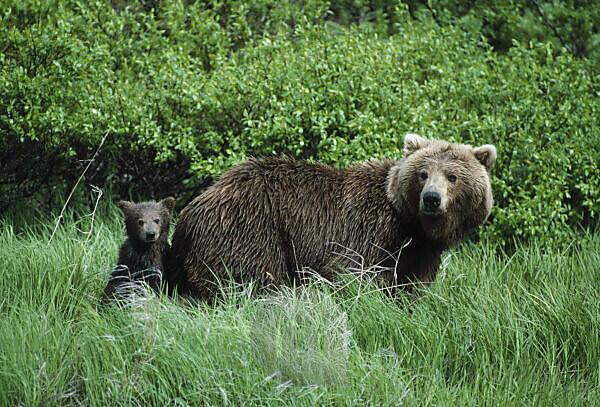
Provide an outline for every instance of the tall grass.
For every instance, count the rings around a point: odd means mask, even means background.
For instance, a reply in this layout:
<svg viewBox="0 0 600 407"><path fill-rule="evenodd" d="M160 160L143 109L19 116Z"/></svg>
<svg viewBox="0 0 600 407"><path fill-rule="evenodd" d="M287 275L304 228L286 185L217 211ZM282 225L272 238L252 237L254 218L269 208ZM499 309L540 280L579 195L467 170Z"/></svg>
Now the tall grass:
<svg viewBox="0 0 600 407"><path fill-rule="evenodd" d="M600 404L600 236L587 236L562 247L526 246L506 255L491 243L466 244L449 252L437 282L421 292L392 299L376 290L373 286L346 277L334 287L316 282L302 289L287 289L265 296L252 296L233 290L221 305L188 304L176 299L149 296L126 307L99 311L96 307L124 232L114 208L95 219L70 215L49 244L54 223L50 220L31 222L5 218L0 227L0 405L237 405L244 404L345 405L585 405Z"/></svg>

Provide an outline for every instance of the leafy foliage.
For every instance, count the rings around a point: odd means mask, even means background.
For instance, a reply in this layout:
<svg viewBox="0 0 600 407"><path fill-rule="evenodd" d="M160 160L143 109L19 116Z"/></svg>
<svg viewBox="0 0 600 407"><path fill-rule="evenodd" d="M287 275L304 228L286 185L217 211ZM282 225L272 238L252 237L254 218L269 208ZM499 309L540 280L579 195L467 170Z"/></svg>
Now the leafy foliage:
<svg viewBox="0 0 600 407"><path fill-rule="evenodd" d="M301 3L262 0L251 2L113 2L13 2L0 13L0 163L0 186L4 207L26 194L71 187L106 136L85 181L112 190L118 195L131 194L158 197L177 193L183 203L234 163L255 155L288 154L343 166L373 157L400 157L401 136L410 130L428 136L475 144L495 143L500 157L493 175L497 205L487 235L510 242L514 237L564 239L571 234L569 227L597 225L600 194L599 73L592 59L578 58L565 51L551 38L545 43L510 42L510 47L500 47L492 35L495 18L516 21L507 9L492 5L467 10L450 1L426 7L420 3L391 5L387 3L306 1ZM572 24L588 27L587 18L555 1L555 6L543 5L547 17L554 11ZM534 15L518 2L519 19ZM522 39L536 39L523 33Z"/></svg>
<svg viewBox="0 0 600 407"><path fill-rule="evenodd" d="M429 2L425 7L422 1L408 2L412 9L423 11L426 9L441 24L456 24L465 29L482 33L497 50L505 51L512 47L514 38L526 43L530 41L550 42L556 47L562 47L568 52L578 57L587 57L596 61L600 61L600 51L597 47L600 43L600 9L596 0L556 0L550 1L528 0L512 0L500 2L487 0L472 2L466 2L458 0L440 0Z"/></svg>

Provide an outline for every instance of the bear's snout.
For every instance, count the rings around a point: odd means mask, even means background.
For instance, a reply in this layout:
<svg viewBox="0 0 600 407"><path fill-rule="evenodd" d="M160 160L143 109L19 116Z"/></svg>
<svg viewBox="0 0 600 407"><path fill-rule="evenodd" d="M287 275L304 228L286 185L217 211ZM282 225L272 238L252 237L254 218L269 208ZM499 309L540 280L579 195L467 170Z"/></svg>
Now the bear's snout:
<svg viewBox="0 0 600 407"><path fill-rule="evenodd" d="M444 211L442 203L442 195L438 191L434 190L425 190L421 195L420 209L419 207L420 212L426 215L437 215Z"/></svg>
<svg viewBox="0 0 600 407"><path fill-rule="evenodd" d="M160 231L158 227L157 227L153 224L148 224L141 230L140 231L140 239L144 242L150 244L154 243L155 242L159 239L160 235Z"/></svg>
<svg viewBox="0 0 600 407"><path fill-rule="evenodd" d="M427 212L436 212L439 210L441 202L441 196L438 192L434 191L428 191L423 194L423 209Z"/></svg>

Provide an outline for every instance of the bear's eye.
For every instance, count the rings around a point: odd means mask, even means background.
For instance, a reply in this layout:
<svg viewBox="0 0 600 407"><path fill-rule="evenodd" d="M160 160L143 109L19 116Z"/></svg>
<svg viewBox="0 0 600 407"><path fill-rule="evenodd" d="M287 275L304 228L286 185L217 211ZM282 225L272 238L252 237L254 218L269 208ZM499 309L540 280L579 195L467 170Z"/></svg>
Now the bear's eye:
<svg viewBox="0 0 600 407"><path fill-rule="evenodd" d="M451 174L447 176L448 181L452 183L454 183L458 180L457 179L456 175L452 174Z"/></svg>
<svg viewBox="0 0 600 407"><path fill-rule="evenodd" d="M157 224L161 223L160 222L160 219L154 219L154 223Z"/></svg>
<svg viewBox="0 0 600 407"><path fill-rule="evenodd" d="M423 171L419 174L421 180L425 180L429 177L428 176L427 172Z"/></svg>
<svg viewBox="0 0 600 407"><path fill-rule="evenodd" d="M138 222L139 225L142 226L144 225L144 221L141 219L139 219Z"/></svg>

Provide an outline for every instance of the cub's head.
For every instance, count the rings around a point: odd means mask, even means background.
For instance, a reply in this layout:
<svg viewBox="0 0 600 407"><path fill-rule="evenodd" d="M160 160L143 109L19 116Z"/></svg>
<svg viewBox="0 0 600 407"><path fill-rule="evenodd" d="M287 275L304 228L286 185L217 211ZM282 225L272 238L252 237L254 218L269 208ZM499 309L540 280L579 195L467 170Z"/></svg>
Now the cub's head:
<svg viewBox="0 0 600 407"><path fill-rule="evenodd" d="M404 158L390 170L387 188L387 196L402 215L418 219L425 234L431 238L449 243L458 240L465 234L483 223L489 215L493 202L489 173L496 159L496 148L492 145L485 145L478 147L425 139L415 134L407 134L404 140Z"/></svg>
<svg viewBox="0 0 600 407"><path fill-rule="evenodd" d="M150 245L157 242L166 240L168 233L170 221L175 204L175 199L170 197L157 202L151 201L149 202L135 203L127 201L119 201L118 206L124 214L125 223L129 239L139 244Z"/></svg>

